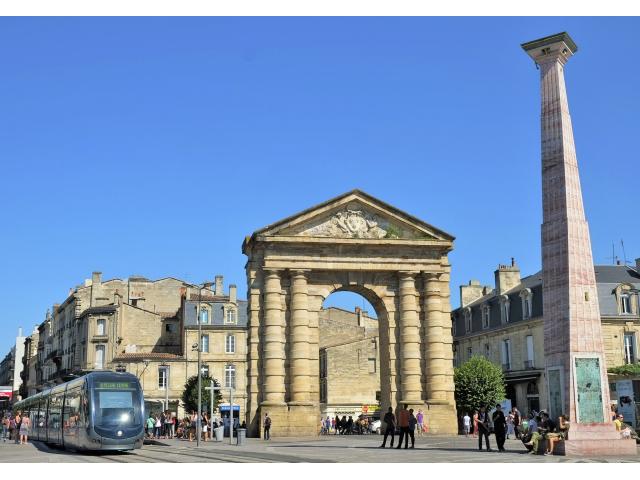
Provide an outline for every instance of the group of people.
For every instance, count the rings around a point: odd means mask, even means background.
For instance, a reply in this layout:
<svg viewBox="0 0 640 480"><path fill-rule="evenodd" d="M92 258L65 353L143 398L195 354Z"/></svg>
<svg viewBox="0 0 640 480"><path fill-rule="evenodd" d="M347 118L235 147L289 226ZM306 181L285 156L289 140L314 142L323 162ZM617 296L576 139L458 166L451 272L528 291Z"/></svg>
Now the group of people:
<svg viewBox="0 0 640 480"><path fill-rule="evenodd" d="M176 419L174 414L167 410L160 413L150 413L146 421L145 430L146 435L148 438L161 439L170 439L175 437Z"/></svg>
<svg viewBox="0 0 640 480"><path fill-rule="evenodd" d="M169 437L158 437L161 438L176 438L186 440L193 442L197 437L197 427L199 421L200 423L201 440L206 442L213 439L215 429L224 426L224 422L215 417L210 417L205 411L199 416L196 411L192 411L191 414L176 422L175 417ZM246 421L240 425L237 418L234 418L234 432L238 427L246 429ZM173 428L175 426L175 432Z"/></svg>
<svg viewBox="0 0 640 480"><path fill-rule="evenodd" d="M385 448L388 436L390 436L390 447L393 448L396 428L399 428L399 439L397 449L402 448L403 439L405 449L409 448L408 445L409 437L411 440L411 448L415 448L415 431L417 426L422 433L423 429L423 416L421 411L418 411L422 421L418 422L418 417L414 415L414 409L408 409L408 405L404 404L402 409L399 411L397 420L393 412L393 408L389 407L383 419L385 426L383 441L379 448Z"/></svg>
<svg viewBox="0 0 640 480"><path fill-rule="evenodd" d="M531 412L527 418L522 418L516 406L505 415L501 405L497 404L494 412L490 415L488 407L483 407L473 412L472 419L467 412L463 418L463 428L465 436L473 435L473 437L478 437L478 449L483 450L483 438L487 451L491 451L489 437L490 433L494 433L498 450L501 452L505 451L504 445L506 439L513 435L522 441L526 447L531 449L530 454L537 454L540 448L540 441L545 439L546 445L542 453L546 455L552 454L557 444L568 437L569 425L569 419L565 414L561 415L556 422L550 418L547 412ZM474 430L471 432L472 421Z"/></svg>
<svg viewBox="0 0 640 480"><path fill-rule="evenodd" d="M24 445L28 443L28 438L31 421L28 416L22 416L22 411L17 411L15 415L9 414L5 414L2 419L1 426L2 424L2 440L5 444L7 440L11 441L15 441L16 444Z"/></svg>
<svg viewBox="0 0 640 480"><path fill-rule="evenodd" d="M363 415L358 416L355 421L351 415L347 418L346 414L341 418L338 416L332 418L328 416L324 419L320 419L320 435L328 435L332 434L337 435L349 435L354 434L361 435L373 433L373 421Z"/></svg>

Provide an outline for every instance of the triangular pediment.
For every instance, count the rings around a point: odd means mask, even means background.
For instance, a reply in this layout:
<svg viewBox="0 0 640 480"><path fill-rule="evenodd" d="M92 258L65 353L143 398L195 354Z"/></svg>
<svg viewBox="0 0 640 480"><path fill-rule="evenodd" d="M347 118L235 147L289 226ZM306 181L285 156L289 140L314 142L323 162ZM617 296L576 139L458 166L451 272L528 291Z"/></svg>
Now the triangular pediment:
<svg viewBox="0 0 640 480"><path fill-rule="evenodd" d="M426 223L359 190L354 190L271 225L254 233L254 235L271 236L326 238L384 239L430 240L453 241L452 236Z"/></svg>

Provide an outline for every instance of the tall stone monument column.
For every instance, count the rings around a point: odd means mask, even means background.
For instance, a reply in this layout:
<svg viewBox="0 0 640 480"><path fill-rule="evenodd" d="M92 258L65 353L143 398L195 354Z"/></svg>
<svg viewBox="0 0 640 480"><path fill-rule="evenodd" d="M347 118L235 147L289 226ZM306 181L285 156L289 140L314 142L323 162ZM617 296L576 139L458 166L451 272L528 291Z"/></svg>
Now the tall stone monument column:
<svg viewBox="0 0 640 480"><path fill-rule="evenodd" d="M577 46L565 32L523 44L523 49L539 65L541 82L542 194L543 201L542 254L545 373L548 389L550 414L555 417L563 413L569 415L571 424L568 441L562 442L567 454L583 455L636 453L635 444L621 439L612 424L609 412L608 384L603 345L600 315L588 226L585 218L575 148L564 78L564 67L570 57L577 51Z"/></svg>
<svg viewBox="0 0 640 480"><path fill-rule="evenodd" d="M403 272L399 273L400 330L401 352L401 403L417 405L422 403L421 372L420 337L418 308L416 299L417 293L415 283L416 272Z"/></svg>

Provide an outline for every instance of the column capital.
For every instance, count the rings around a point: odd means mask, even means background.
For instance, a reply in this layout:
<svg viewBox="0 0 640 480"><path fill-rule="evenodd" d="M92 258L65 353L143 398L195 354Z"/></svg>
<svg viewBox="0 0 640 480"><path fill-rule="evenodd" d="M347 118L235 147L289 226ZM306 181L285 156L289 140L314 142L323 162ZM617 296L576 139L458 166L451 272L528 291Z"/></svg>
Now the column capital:
<svg viewBox="0 0 640 480"><path fill-rule="evenodd" d="M302 276L306 277L308 272L311 272L311 269L297 268L293 268L295 269L290 269L288 270L292 278L293 277Z"/></svg>
<svg viewBox="0 0 640 480"><path fill-rule="evenodd" d="M263 267L263 271L265 275L270 276L275 276L275 275L279 276L283 269L279 268L265 267Z"/></svg>
<svg viewBox="0 0 640 480"><path fill-rule="evenodd" d="M418 271L406 270L400 270L402 271L398 271L398 276L399 274L400 279L414 279L419 272Z"/></svg>
<svg viewBox="0 0 640 480"><path fill-rule="evenodd" d="M430 281L438 281L443 273L443 272L423 271L421 273L423 279Z"/></svg>
<svg viewBox="0 0 640 480"><path fill-rule="evenodd" d="M564 65L571 56L577 52L578 48L576 44L566 32L561 33L545 37L532 41L521 44L521 46L525 51L536 63L541 65L545 64L558 62Z"/></svg>

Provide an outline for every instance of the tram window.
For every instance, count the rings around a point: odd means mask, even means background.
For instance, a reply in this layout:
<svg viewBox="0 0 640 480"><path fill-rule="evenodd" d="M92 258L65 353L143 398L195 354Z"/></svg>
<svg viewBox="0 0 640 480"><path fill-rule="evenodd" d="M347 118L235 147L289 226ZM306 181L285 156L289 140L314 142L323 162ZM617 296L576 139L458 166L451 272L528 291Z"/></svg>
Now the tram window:
<svg viewBox="0 0 640 480"><path fill-rule="evenodd" d="M46 411L47 401L46 397L40 399L38 411L37 423L34 423L34 426L36 426L40 428L44 428L45 424Z"/></svg>
<svg viewBox="0 0 640 480"><path fill-rule="evenodd" d="M139 405L140 401L136 390L97 390L96 401L96 425L103 426L123 426L136 425L140 424L140 410Z"/></svg>
<svg viewBox="0 0 640 480"><path fill-rule="evenodd" d="M55 429L60 429L60 420L62 401L63 398L61 394L52 394L49 407L49 413L48 420L47 424L48 428Z"/></svg>
<svg viewBox="0 0 640 480"><path fill-rule="evenodd" d="M65 403L64 414L63 419L65 427L71 428L75 428L79 423L79 409L80 393L79 389L73 389L75 390L68 391L66 396Z"/></svg>

